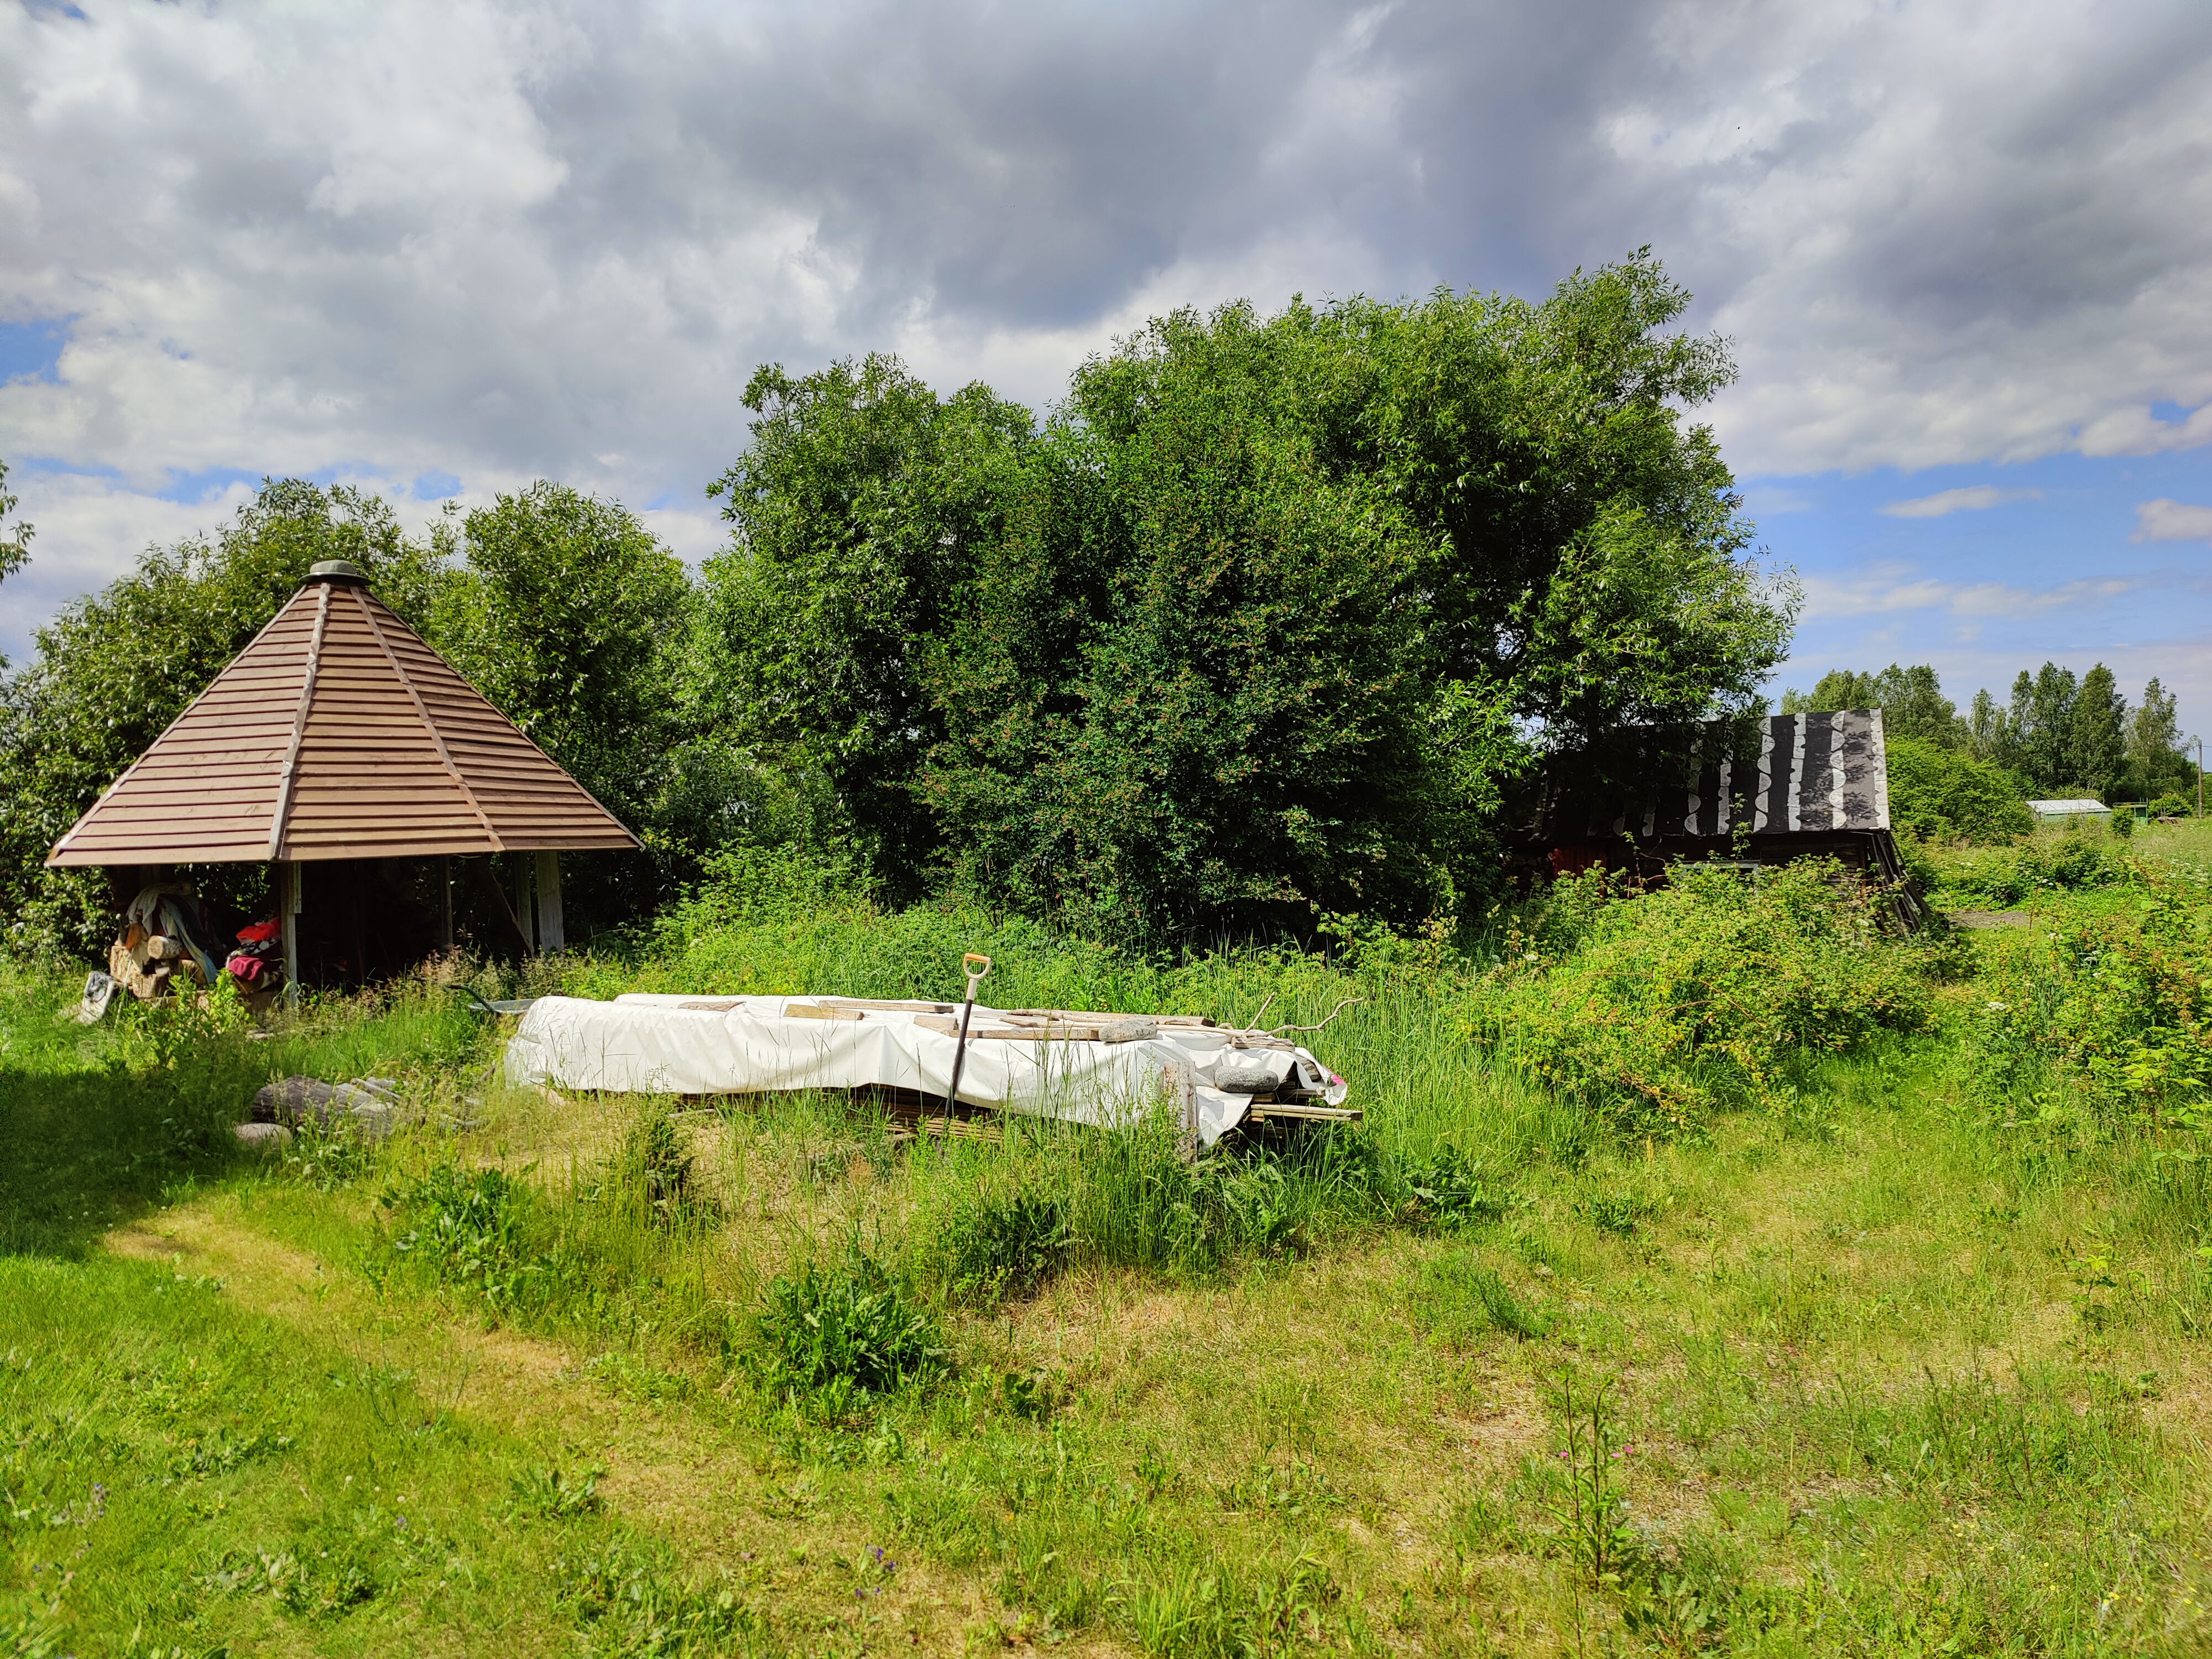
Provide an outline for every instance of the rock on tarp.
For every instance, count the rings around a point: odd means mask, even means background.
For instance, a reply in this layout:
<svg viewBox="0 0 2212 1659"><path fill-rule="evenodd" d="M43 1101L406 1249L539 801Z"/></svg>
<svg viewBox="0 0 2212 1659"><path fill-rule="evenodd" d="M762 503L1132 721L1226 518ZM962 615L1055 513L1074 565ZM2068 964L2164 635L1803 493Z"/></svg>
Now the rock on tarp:
<svg viewBox="0 0 2212 1659"><path fill-rule="evenodd" d="M524 1016L506 1051L506 1075L514 1084L613 1092L711 1095L883 1087L942 1097L950 1086L958 1043L945 1005L889 1006L849 1000L772 996L726 997L629 994L607 1002L556 996L538 999ZM1244 1120L1255 1093L1287 1092L1337 1107L1348 1086L1306 1050L1279 1038L1198 1024L1105 1014L1042 1016L975 1006L959 1095L962 1103L1103 1126L1128 1121L1188 1087L1199 1141L1206 1146Z"/></svg>

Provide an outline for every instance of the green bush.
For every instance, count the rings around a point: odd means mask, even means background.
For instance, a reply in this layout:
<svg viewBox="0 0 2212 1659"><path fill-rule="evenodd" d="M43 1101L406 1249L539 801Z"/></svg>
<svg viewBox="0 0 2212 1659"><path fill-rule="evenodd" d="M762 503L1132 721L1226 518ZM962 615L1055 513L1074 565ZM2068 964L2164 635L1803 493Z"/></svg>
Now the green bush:
<svg viewBox="0 0 2212 1659"><path fill-rule="evenodd" d="M2139 913L2068 921L2053 931L1998 942L1984 970L1978 1006L1969 1013L1961 1066L1980 1091L1994 1100L2014 1102L2053 1072L2069 1079L2099 1107L2197 1122L2212 1103L2212 945L2203 912L2161 878L2143 875L2151 899Z"/></svg>
<svg viewBox="0 0 2212 1659"><path fill-rule="evenodd" d="M910 1284L855 1246L834 1267L810 1260L772 1282L756 1322L757 1346L749 1363L763 1390L790 1401L823 1407L832 1414L876 1396L933 1380L949 1368L949 1355L935 1316L921 1303Z"/></svg>
<svg viewBox="0 0 2212 1659"><path fill-rule="evenodd" d="M1503 958L1475 983L1469 1031L1514 1069L1640 1132L1686 1130L1723 1106L1783 1107L1792 1096L1789 1071L1801 1059L1850 1052L1880 1031L1919 1030L1932 1010L1930 973L1941 964L1926 946L1883 938L1879 895L1830 860L1802 860L1747 882L1730 871L1681 866L1658 892L1620 896L1601 872L1561 884L1507 935Z"/></svg>
<svg viewBox="0 0 2212 1659"><path fill-rule="evenodd" d="M1553 1328L1551 1314L1521 1301L1497 1273L1469 1252L1455 1251L1424 1264L1409 1284L1409 1304L1417 1325L1449 1346L1468 1347L1493 1329L1521 1342L1543 1340Z"/></svg>
<svg viewBox="0 0 2212 1659"><path fill-rule="evenodd" d="M786 1650L773 1637L769 1617L728 1583L686 1581L665 1546L623 1537L595 1554L554 1562L558 1607L577 1626L580 1651L588 1656L638 1656L640 1659L691 1659L692 1656L765 1655Z"/></svg>
<svg viewBox="0 0 2212 1659"><path fill-rule="evenodd" d="M1468 1288L1492 1326L1518 1341L1539 1340L1549 1333L1552 1322L1548 1316L1522 1304L1494 1270L1482 1269L1473 1273Z"/></svg>
<svg viewBox="0 0 2212 1659"><path fill-rule="evenodd" d="M2038 893L2081 892L2130 885L2143 879L2141 866L2121 848L2075 832L2041 836L2012 848L1962 852L1940 859L1935 865L1942 886L1954 896L2003 908L2021 904Z"/></svg>
<svg viewBox="0 0 2212 1659"><path fill-rule="evenodd" d="M1643 1194L1616 1188L1588 1193L1583 1199L1580 1206L1596 1231L1607 1236L1622 1238L1632 1237L1643 1221L1651 1214L1656 1206Z"/></svg>
<svg viewBox="0 0 2212 1659"><path fill-rule="evenodd" d="M629 1127L611 1169L616 1189L641 1206L646 1218L658 1227L678 1225L709 1207L696 1188L694 1153L672 1119L665 1102L648 1104Z"/></svg>
<svg viewBox="0 0 2212 1659"><path fill-rule="evenodd" d="M1898 832L1920 841L2007 842L2033 830L2035 822L2018 781L2000 768L1923 739L1893 734L1887 742L1892 823Z"/></svg>

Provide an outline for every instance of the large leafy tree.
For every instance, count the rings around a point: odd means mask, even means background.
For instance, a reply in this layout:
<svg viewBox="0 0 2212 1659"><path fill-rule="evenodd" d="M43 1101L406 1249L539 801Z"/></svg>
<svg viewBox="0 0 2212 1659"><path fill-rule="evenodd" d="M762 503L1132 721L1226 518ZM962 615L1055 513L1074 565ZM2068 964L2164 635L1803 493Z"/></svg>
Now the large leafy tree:
<svg viewBox="0 0 2212 1659"><path fill-rule="evenodd" d="M2145 800L2194 788L2195 767L2184 748L2185 740L2179 726L2177 698L2154 676L2146 685L2142 702L2127 716L2121 792L2131 799Z"/></svg>
<svg viewBox="0 0 2212 1659"><path fill-rule="evenodd" d="M2127 705L2109 668L2100 663L2078 678L2072 671L2048 661L2033 674L2023 669L2013 682L2008 707L2000 709L1992 700L1978 696L1971 725L1975 749L2018 773L2031 787L2044 793L2082 789L2100 798L2120 783L2127 754Z"/></svg>
<svg viewBox="0 0 2212 1659"><path fill-rule="evenodd" d="M1573 276L1540 304L1493 295L1440 294L1418 306L1346 305L1328 316L1376 377L1364 408L1343 422L1342 462L1371 470L1388 486L1433 553L1419 580L1443 672L1505 687L1516 713L1540 725L1551 744L1571 744L1624 723L1670 724L1748 702L1785 650L1796 608L1791 588L1766 583L1744 554L1752 536L1711 430L1682 417L1733 380L1734 368L1721 341L1668 332L1689 301L1646 250L1623 264Z"/></svg>
<svg viewBox="0 0 2212 1659"><path fill-rule="evenodd" d="M18 498L6 489L7 463L0 459L0 582L18 571L27 560L34 527L19 519L10 526L6 521L18 506ZM6 659L0 656L0 671L7 667Z"/></svg>
<svg viewBox="0 0 2212 1659"><path fill-rule="evenodd" d="M1780 708L1785 714L1869 708L1882 709L1886 734L1949 748L1966 745L1970 740L1969 721L1960 716L1954 702L1942 694L1940 677L1930 665L1904 666L1893 663L1876 674L1839 669L1824 674L1809 694L1786 692Z"/></svg>
<svg viewBox="0 0 2212 1659"><path fill-rule="evenodd" d="M2084 675L2068 714L2066 768L2069 779L2082 785L2101 799L2119 780L2125 757L2126 701L2118 690L2112 671L2100 662Z"/></svg>
<svg viewBox="0 0 2212 1659"><path fill-rule="evenodd" d="M2047 792L2078 781L2070 777L2073 740L2073 705L2080 685L2072 670L2047 662L2033 675L2022 669L2011 689L2008 718L2008 754L2002 757L2039 789Z"/></svg>
<svg viewBox="0 0 2212 1659"><path fill-rule="evenodd" d="M1446 806L1495 804L1453 799L1444 733L1511 750L1500 704L1445 689L1418 596L1423 540L1371 470L1322 465L1316 393L1326 393L1339 354L1300 312L1283 328L1233 306L1206 318L1181 313L1082 371L1034 457L1034 487L928 659L933 702L946 728L918 777L921 794L949 835L963 878L1024 908L1146 936L1310 920L1310 906L1418 915L1438 897L1439 854L1465 827L1443 822Z"/></svg>
<svg viewBox="0 0 2212 1659"><path fill-rule="evenodd" d="M696 723L687 694L686 653L690 640L691 587L682 563L621 503L542 480L437 527L426 616L431 641L495 705L626 823L642 833L657 857L643 865L623 854L572 858L566 896L590 918L613 920L647 908L694 866L698 852L667 807L695 778Z"/></svg>
<svg viewBox="0 0 2212 1659"><path fill-rule="evenodd" d="M1029 412L974 385L942 400L891 357L878 356L799 378L771 366L755 374L744 398L755 415L752 446L710 489L737 529L737 546L708 563L708 707L716 724L800 774L824 777L876 875L900 896L911 896L937 860L940 830L912 792L922 760L946 734L928 686L928 657L947 634L959 589L974 583L1034 486L1028 459L1035 433Z"/></svg>
<svg viewBox="0 0 2212 1659"><path fill-rule="evenodd" d="M441 565L426 611L434 641L459 671L524 731L618 813L639 814L653 798L657 766L678 732L680 656L688 641L689 585L682 563L622 504L542 481L460 517L459 526L442 525L434 540Z"/></svg>
<svg viewBox="0 0 2212 1659"><path fill-rule="evenodd" d="M754 380L755 447L721 481L737 545L709 570L735 706L763 731L800 744L829 773L880 874L910 887L945 867L1013 903L1152 936L1282 924L1321 907L1416 919L1485 881L1484 840L1505 780L1534 745L1571 748L1622 722L1674 723L1747 702L1786 645L1792 604L1743 556L1750 537L1710 433L1682 417L1733 372L1718 343L1668 333L1687 300L1647 255L1571 280L1543 303L1445 292L1410 306L1357 301L1261 318L1244 305L1166 317L1078 372L1066 402L1042 428L978 386L940 401L889 359Z"/></svg>

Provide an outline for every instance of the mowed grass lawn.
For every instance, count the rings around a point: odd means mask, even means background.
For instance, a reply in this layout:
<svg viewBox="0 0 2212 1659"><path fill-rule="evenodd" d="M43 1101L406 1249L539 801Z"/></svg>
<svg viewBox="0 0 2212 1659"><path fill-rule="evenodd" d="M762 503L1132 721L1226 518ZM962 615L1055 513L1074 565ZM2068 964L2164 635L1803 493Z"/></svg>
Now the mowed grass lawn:
<svg viewBox="0 0 2212 1659"><path fill-rule="evenodd" d="M1695 1137L1621 1137L1493 1070L1464 1034L1449 986L1407 960L1316 1042L1372 1114L1339 1148L1191 1178L1064 1134L915 1150L832 1099L679 1112L632 1099L551 1100L483 1077L497 1041L429 988L318 1010L268 1036L131 1012L91 1031L55 1020L69 987L18 971L0 991L0 1524L7 1547L0 1654L963 1652L1032 1646L1100 1653L2192 1654L2205 1651L2212 1314L2206 1183L2170 1139L2057 1132L1978 1107L1940 1037L1890 1040L1808 1070L1802 1110L1724 1115ZM827 1401L772 1385L757 1317L781 1281L864 1257L883 1265L947 1352L920 1382ZM375 1151L301 1142L285 1158L240 1152L226 1132L260 1080L290 1073L395 1076L421 1118ZM1310 961L1273 957L1091 989L1139 1007L1169 994L1243 1018L1272 990L1285 1019L1325 1013L1351 981ZM1060 1194L1036 1285L960 1277L997 1194ZM1151 1194L1172 1248L1084 1243ZM883 994L859 965L842 981L788 988ZM593 967L665 985L692 969ZM1200 1246L1188 1212L1228 1218Z"/></svg>

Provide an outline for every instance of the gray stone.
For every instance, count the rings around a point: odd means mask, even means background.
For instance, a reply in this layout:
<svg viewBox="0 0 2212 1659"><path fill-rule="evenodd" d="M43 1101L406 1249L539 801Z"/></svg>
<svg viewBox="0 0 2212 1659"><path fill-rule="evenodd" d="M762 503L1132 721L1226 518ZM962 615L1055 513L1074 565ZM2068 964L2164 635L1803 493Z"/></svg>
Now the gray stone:
<svg viewBox="0 0 2212 1659"><path fill-rule="evenodd" d="M241 1145L252 1149L270 1152L280 1150L289 1144L293 1138L291 1130L276 1122L249 1121L234 1126L234 1133Z"/></svg>
<svg viewBox="0 0 2212 1659"><path fill-rule="evenodd" d="M396 1125L399 1103L391 1079L368 1078L335 1085L297 1075L270 1083L255 1094L252 1109L255 1121L264 1123L296 1126L311 1122L322 1128L343 1124L371 1139L385 1139Z"/></svg>

